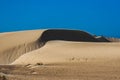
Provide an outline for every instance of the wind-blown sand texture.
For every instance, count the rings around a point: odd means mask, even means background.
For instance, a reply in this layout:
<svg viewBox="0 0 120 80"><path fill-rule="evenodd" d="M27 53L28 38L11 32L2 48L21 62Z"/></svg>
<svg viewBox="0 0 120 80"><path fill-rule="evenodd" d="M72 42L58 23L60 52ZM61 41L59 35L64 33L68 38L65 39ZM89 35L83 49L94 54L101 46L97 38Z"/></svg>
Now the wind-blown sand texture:
<svg viewBox="0 0 120 80"><path fill-rule="evenodd" d="M95 37L88 33L87 32L74 30L51 29L49 30L41 30L23 31L19 32L1 33L0 36L0 72L2 72L0 75L1 75L0 80L2 80L5 76L5 79L12 80L64 80L102 80L119 80L120 78L120 72L119 67L120 69L120 62L119 64L120 58L120 43L118 42L112 42L108 39L104 37Z"/></svg>

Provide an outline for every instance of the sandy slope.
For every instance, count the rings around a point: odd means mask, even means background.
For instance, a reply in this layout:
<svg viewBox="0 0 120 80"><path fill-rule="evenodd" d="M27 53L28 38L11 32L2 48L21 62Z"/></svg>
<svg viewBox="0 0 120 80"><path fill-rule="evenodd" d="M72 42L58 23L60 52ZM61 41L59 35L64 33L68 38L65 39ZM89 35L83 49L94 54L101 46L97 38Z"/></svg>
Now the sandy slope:
<svg viewBox="0 0 120 80"><path fill-rule="evenodd" d="M41 63L45 64L49 64L67 62L67 63L70 62L68 63L75 62L94 62L101 61L99 62L103 61L101 62L109 61L117 59L120 59L120 43L98 43L92 42L94 43L86 42L78 42L62 41L51 41L47 42L45 46L41 48L36 50L23 55L20 57L14 62L11 64L34 64L43 62Z"/></svg>
<svg viewBox="0 0 120 80"><path fill-rule="evenodd" d="M37 48L39 48L39 44L37 43L37 39L39 38L41 34L44 30L34 30L36 31L32 30L34 31L22 31L18 32L2 33L0 35L0 64L5 64L10 63L14 61L16 59L21 55L25 53L33 50Z"/></svg>

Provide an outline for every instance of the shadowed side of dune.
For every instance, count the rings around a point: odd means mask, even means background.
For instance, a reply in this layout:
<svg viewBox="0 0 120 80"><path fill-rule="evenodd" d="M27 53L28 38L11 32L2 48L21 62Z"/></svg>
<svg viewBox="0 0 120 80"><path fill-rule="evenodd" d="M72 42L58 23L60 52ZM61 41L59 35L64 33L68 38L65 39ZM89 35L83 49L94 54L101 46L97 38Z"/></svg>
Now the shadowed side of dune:
<svg viewBox="0 0 120 80"><path fill-rule="evenodd" d="M41 42L46 43L47 41L56 40L72 41L76 41L89 42L99 42L99 40L98 40L91 35L86 32L82 31L74 30L64 30L54 29L51 29L44 31L41 36L39 40Z"/></svg>

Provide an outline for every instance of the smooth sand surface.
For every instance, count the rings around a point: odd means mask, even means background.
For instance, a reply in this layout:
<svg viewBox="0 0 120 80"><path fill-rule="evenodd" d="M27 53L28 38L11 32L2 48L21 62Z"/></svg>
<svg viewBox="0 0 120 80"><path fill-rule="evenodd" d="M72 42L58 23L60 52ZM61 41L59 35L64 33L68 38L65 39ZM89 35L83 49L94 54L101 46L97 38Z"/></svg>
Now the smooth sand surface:
<svg viewBox="0 0 120 80"><path fill-rule="evenodd" d="M45 64L58 63L66 62L64 63L69 62L87 62L85 61L89 62L94 61L92 62L101 61L105 61L113 59L113 60L116 59L120 59L120 43L101 43L91 42L93 43L87 42L78 42L62 41L50 41L46 43L46 45L41 48L31 52L25 54L20 57L11 64L34 64L43 62L41 63Z"/></svg>

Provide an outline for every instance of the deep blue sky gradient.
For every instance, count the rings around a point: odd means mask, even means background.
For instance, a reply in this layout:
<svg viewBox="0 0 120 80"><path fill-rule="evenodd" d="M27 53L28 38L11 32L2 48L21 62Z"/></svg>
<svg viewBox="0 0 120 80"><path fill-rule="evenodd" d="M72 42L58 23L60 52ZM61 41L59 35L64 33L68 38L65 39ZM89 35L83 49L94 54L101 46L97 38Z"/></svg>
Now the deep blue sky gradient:
<svg viewBox="0 0 120 80"><path fill-rule="evenodd" d="M0 32L7 32L11 31L28 30L36 29L53 28L60 28L75 29L84 30L94 34L101 35L103 35L111 37L111 36L116 37L120 37L120 0L0 0Z"/></svg>

